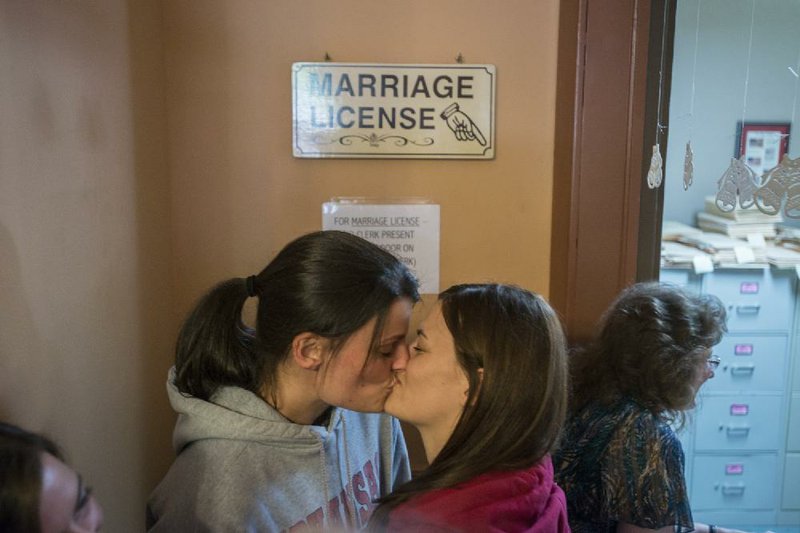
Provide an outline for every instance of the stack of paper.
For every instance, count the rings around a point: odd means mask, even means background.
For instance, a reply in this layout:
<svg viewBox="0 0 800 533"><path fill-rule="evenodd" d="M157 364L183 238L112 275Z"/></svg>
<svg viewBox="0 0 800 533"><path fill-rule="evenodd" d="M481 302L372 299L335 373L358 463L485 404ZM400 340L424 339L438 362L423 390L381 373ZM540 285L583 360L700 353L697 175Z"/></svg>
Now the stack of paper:
<svg viewBox="0 0 800 533"><path fill-rule="evenodd" d="M705 200L705 212L697 212L697 224L703 230L720 233L733 237L746 237L750 235L760 235L765 238L773 238L777 235L776 226L784 220L780 214L773 216L767 215L758 210L754 205L746 209L738 207L729 212L723 212L717 207L714 196L707 196Z"/></svg>
<svg viewBox="0 0 800 533"><path fill-rule="evenodd" d="M793 250L800 251L800 228L796 228L787 226L778 226L778 234L775 241L776 244Z"/></svg>
<svg viewBox="0 0 800 533"><path fill-rule="evenodd" d="M800 252L786 248L776 246L766 247L766 257L769 263L778 268L793 268L800 265Z"/></svg>
<svg viewBox="0 0 800 533"><path fill-rule="evenodd" d="M711 255L714 263L729 266L753 263L767 263L765 248L750 246L746 241L711 232L704 232L698 235L682 236L677 242L697 249Z"/></svg>
<svg viewBox="0 0 800 533"><path fill-rule="evenodd" d="M682 236L702 234L702 230L676 221L668 220L664 220L662 226L662 241L675 241Z"/></svg>
<svg viewBox="0 0 800 533"><path fill-rule="evenodd" d="M684 245L676 242L666 241L662 241L661 250L661 267L667 267L690 268L694 266L695 256L707 257L709 261L713 261L712 256L696 248Z"/></svg>
<svg viewBox="0 0 800 533"><path fill-rule="evenodd" d="M733 237L746 237L753 234L759 234L766 238L774 238L777 234L775 222L742 222L704 212L697 212L697 225L703 230L720 233Z"/></svg>

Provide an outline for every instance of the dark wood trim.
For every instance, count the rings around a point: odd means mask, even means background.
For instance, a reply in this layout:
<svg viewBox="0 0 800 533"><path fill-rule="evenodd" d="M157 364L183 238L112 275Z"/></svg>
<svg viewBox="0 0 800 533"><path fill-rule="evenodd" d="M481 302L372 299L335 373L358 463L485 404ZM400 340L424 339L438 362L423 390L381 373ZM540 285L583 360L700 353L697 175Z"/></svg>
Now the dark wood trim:
<svg viewBox="0 0 800 533"><path fill-rule="evenodd" d="M672 73L676 2L672 0L653 0L651 9L650 40L647 73L647 101L644 121L645 125L643 162L642 173L646 175L653 144L659 142L663 159L666 163L669 130L668 125ZM661 233L663 216L664 186L652 190L647 187L641 187L636 281L655 280L659 278ZM659 121L662 127L657 139L655 126Z"/></svg>
<svg viewBox="0 0 800 533"><path fill-rule="evenodd" d="M654 199L642 190L650 158L648 131L657 125L652 121L652 70L655 57L661 58L662 35L651 32L651 26L662 28L664 4L674 0L562 0L561 9L557 89L551 261L550 300L563 317L571 342L583 342L591 336L596 322L609 303L622 288L639 278L637 271L648 265L639 259L640 243L648 246L647 254L652 253L652 245L640 230L640 206L644 206L650 219L657 216L650 202L660 202L657 190ZM658 222L644 226L649 234L661 228L659 215ZM667 119L662 106L662 121ZM667 101L662 92L662 105Z"/></svg>
<svg viewBox="0 0 800 533"><path fill-rule="evenodd" d="M572 314L571 305L574 301L574 286L571 282L574 278L577 225L577 216L573 216L572 208L577 202L575 197L578 189L574 184L580 146L577 140L580 129L578 118L581 114L582 92L577 90L583 83L584 29L586 2L562 1L560 6L556 106L553 198L552 207L550 288L549 297L552 304L561 314L566 325L570 327L569 318Z"/></svg>

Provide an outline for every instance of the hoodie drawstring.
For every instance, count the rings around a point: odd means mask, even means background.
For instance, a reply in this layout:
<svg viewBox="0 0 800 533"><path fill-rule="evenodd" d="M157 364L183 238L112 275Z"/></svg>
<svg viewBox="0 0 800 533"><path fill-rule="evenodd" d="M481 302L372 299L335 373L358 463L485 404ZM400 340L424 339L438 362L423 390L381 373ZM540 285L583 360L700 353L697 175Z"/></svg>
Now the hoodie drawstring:
<svg viewBox="0 0 800 533"><path fill-rule="evenodd" d="M347 479L345 483L344 490L346 490L348 483L350 487L349 501L352 503L348 509L348 514L351 514L350 519L351 524L356 525L358 524L358 514L356 506L354 479L351 473L351 471L349 459L348 440L346 436L346 427L345 418L343 415L341 419L342 429L342 437L344 445L344 459Z"/></svg>
<svg viewBox="0 0 800 533"><path fill-rule="evenodd" d="M319 452L318 456L320 461L321 466L324 491L323 516L325 525L330 526L328 503L331 499L329 484L329 476L325 454L325 448L323 439L319 438L320 444Z"/></svg>

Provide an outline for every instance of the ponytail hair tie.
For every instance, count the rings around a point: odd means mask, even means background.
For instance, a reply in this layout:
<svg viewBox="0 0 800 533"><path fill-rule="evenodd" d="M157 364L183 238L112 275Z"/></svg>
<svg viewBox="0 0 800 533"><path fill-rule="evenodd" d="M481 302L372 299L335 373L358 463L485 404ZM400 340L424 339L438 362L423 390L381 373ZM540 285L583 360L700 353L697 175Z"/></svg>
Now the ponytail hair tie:
<svg viewBox="0 0 800 533"><path fill-rule="evenodd" d="M248 297L253 297L257 295L256 286L255 287L257 278L254 274L246 278L246 288Z"/></svg>

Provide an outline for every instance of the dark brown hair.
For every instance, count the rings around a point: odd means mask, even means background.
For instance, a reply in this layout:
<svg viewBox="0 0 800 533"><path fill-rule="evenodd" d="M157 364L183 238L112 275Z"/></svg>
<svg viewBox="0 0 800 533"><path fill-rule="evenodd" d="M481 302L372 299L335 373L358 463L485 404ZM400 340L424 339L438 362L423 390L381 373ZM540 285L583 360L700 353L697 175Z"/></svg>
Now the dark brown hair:
<svg viewBox="0 0 800 533"><path fill-rule="evenodd" d="M178 338L176 349L176 385L181 392L207 401L220 386L238 386L260 395L263 387L274 392L276 369L287 355L293 338L301 332L311 332L333 340L333 353L356 331L377 316L373 345L379 336L389 307L398 298L405 297L415 302L419 299L417 282L410 270L394 256L362 238L340 231L321 231L305 235L287 244L268 265L249 282L244 278L234 278L217 285L201 299L184 323ZM242 320L242 307L251 293L258 297L255 330L246 327Z"/></svg>
<svg viewBox="0 0 800 533"><path fill-rule="evenodd" d="M586 349L576 352L571 362L573 383L572 411L577 412L590 403L597 402L608 405L624 397L630 398L662 420L684 422L683 412L693 407L698 379L709 350L721 340L726 328L726 312L720 300L714 295L693 295L676 286L655 282L634 284L622 292L603 315L596 338Z"/></svg>
<svg viewBox="0 0 800 533"><path fill-rule="evenodd" d="M63 456L58 447L49 439L7 423L0 422L0 532L40 532L39 508L42 474L42 454L47 453L63 461Z"/></svg>
<svg viewBox="0 0 800 533"><path fill-rule="evenodd" d="M556 314L543 298L519 287L497 284L469 284L451 287L440 295L443 317L454 340L457 359L470 381L468 400L452 435L427 469L380 501L371 525L375 530L385 526L390 511L399 504L427 491L453 486L490 471L515 470L531 467L551 451L557 442L567 409L567 361L564 335ZM478 369L483 369L483 378L479 376Z"/></svg>

